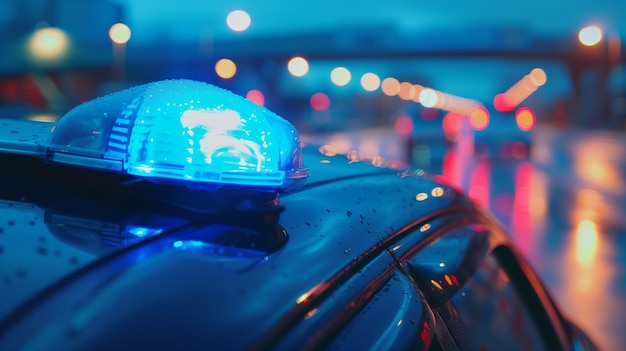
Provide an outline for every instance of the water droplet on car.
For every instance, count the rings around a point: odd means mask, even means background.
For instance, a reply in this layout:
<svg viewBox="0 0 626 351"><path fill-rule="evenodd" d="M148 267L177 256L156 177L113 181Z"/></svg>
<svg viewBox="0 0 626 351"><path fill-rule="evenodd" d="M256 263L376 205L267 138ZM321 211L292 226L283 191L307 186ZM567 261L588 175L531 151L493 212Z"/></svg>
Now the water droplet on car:
<svg viewBox="0 0 626 351"><path fill-rule="evenodd" d="M48 253L48 249L45 247L38 247L37 249L37 253L39 253L41 255L46 255Z"/></svg>

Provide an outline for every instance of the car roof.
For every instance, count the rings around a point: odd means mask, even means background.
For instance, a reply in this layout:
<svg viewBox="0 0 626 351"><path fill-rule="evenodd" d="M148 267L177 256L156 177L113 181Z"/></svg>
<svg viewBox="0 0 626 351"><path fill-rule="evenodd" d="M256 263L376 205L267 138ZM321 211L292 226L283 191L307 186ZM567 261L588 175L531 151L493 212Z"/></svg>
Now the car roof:
<svg viewBox="0 0 626 351"><path fill-rule="evenodd" d="M325 285L342 274L353 274L389 246L398 234L450 211L472 205L464 196L420 170L401 170L373 166L372 162L345 155L333 155L314 145L303 148L305 163L311 170L311 176L303 188L279 196L279 227L277 245L261 245L255 250L254 234L257 224L245 224L246 214L221 224L173 214L164 220L163 240L158 235L142 242L121 242L118 233L129 227L127 221L115 227L115 218L126 220L139 212L118 213L108 204L102 205L76 195L68 196L58 189L49 196L65 197L65 205L46 208L46 200L41 204L10 200L0 201L0 227L3 231L0 244L4 251L0 259L6 262L0 265L0 277L4 277L3 298L5 307L0 312L0 329L14 323L24 328L32 319L31 307L49 304L62 306L85 291L89 281L105 279L107 285L83 307L100 316L92 324L103 330L122 333L121 325L134 325L134 330L146 332L155 328L154 321L136 319L148 309L177 321L169 330L190 335L209 325L229 342L247 348L293 311L297 299L313 289L331 289ZM218 238L229 232L239 232L238 242L245 241L244 248L232 250L233 242L212 242L207 250L175 250L170 243L165 250L161 241L180 237L180 242L194 242L200 238ZM68 202L76 202L78 208L92 207L106 218L80 217ZM203 317L203 328L192 322ZM413 234L425 238L430 234L417 231ZM111 307L120 313L105 314ZM37 184L44 189L52 184Z"/></svg>

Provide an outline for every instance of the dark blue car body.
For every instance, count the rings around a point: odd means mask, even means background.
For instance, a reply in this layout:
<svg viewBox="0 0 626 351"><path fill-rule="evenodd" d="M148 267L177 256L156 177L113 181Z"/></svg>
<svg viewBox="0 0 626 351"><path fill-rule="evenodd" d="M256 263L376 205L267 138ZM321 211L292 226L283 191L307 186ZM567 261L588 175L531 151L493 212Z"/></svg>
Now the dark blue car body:
<svg viewBox="0 0 626 351"><path fill-rule="evenodd" d="M19 155L3 155L0 163L0 350L75 350L168 349L255 350L332 349L352 350L379 349L511 350L538 349L561 350L596 349L583 333L563 316L534 272L512 245L500 225L462 193L422 171L390 169L305 147L303 159L312 174L302 188L277 195L222 191L207 195L174 186L134 183L122 175L50 165ZM248 196L253 200L240 202L248 205L206 212L202 206Z"/></svg>

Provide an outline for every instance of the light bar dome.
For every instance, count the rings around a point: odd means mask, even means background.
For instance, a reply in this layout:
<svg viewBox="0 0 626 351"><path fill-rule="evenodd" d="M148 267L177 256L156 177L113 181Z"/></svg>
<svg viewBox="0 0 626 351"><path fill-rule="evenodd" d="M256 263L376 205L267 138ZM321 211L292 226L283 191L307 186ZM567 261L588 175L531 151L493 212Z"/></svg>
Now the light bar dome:
<svg viewBox="0 0 626 351"><path fill-rule="evenodd" d="M300 140L296 129L285 119L247 99L221 88L206 83L189 80L166 80L138 86L89 101L74 108L59 120L51 133L48 144L48 161L109 170L147 178L156 181L182 183L191 187L229 187L267 191L284 190L300 183L308 176L308 169L303 166Z"/></svg>

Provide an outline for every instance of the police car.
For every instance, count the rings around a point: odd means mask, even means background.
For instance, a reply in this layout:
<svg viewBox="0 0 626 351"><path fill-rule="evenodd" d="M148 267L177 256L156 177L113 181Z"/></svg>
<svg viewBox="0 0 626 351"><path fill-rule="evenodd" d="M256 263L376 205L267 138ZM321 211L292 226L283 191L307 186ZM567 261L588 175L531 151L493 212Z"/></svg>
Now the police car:
<svg viewBox="0 0 626 351"><path fill-rule="evenodd" d="M329 146L302 146L296 130L287 121L250 101L215 86L190 80L168 80L138 86L79 105L54 124L14 120L0 121L0 350L119 350L123 349L282 350L380 350L384 349L469 350L595 350L593 342L562 313L527 262L519 254L497 222L464 195L437 177L420 170L388 168L383 160L369 161L338 155Z"/></svg>

